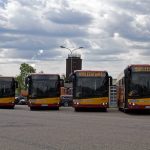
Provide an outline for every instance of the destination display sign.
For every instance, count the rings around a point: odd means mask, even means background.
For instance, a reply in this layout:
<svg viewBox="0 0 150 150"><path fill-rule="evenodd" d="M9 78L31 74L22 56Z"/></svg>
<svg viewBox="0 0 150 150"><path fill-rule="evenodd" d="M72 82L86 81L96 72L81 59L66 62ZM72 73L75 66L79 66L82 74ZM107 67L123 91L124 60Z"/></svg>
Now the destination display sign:
<svg viewBox="0 0 150 150"><path fill-rule="evenodd" d="M85 71L81 71L83 72L78 72L77 75L83 77L102 77L106 76L106 72L99 72Z"/></svg>
<svg viewBox="0 0 150 150"><path fill-rule="evenodd" d="M41 80L57 80L58 79L58 75L34 75L33 74L32 79Z"/></svg>
<svg viewBox="0 0 150 150"><path fill-rule="evenodd" d="M133 66L132 69L133 72L150 72L150 66Z"/></svg>

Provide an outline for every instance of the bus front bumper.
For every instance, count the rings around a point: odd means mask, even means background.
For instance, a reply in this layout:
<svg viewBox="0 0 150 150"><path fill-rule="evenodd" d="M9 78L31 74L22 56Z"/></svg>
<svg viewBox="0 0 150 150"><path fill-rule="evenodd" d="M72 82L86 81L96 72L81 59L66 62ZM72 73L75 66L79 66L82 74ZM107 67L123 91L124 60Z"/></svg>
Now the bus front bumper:
<svg viewBox="0 0 150 150"><path fill-rule="evenodd" d="M28 106L31 107L38 108L42 107L53 108L61 106L57 103L55 104L37 104L29 103Z"/></svg>
<svg viewBox="0 0 150 150"><path fill-rule="evenodd" d="M138 109L142 110L146 110L146 109L150 110L150 105L143 105L131 104L133 105L128 105L128 109L137 109L138 111Z"/></svg>
<svg viewBox="0 0 150 150"><path fill-rule="evenodd" d="M13 103L0 103L0 107L14 107L16 105Z"/></svg>
<svg viewBox="0 0 150 150"><path fill-rule="evenodd" d="M108 108L108 104L74 104L73 107L76 108Z"/></svg>

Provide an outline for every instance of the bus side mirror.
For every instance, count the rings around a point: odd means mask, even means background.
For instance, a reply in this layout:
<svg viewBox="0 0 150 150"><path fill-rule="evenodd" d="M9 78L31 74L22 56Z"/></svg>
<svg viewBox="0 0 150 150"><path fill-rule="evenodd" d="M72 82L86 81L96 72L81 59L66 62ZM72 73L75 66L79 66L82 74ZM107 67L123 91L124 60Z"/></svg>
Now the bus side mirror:
<svg viewBox="0 0 150 150"><path fill-rule="evenodd" d="M18 88L18 83L19 82L15 81L15 87Z"/></svg>
<svg viewBox="0 0 150 150"><path fill-rule="evenodd" d="M113 77L109 76L109 85L112 86L112 78Z"/></svg>
<svg viewBox="0 0 150 150"><path fill-rule="evenodd" d="M25 84L27 87L28 81L28 77L26 77L25 80Z"/></svg>
<svg viewBox="0 0 150 150"><path fill-rule="evenodd" d="M126 77L132 76L131 75L131 69L129 68L124 71Z"/></svg>
<svg viewBox="0 0 150 150"><path fill-rule="evenodd" d="M60 79L60 87L64 87L64 80L62 79Z"/></svg>

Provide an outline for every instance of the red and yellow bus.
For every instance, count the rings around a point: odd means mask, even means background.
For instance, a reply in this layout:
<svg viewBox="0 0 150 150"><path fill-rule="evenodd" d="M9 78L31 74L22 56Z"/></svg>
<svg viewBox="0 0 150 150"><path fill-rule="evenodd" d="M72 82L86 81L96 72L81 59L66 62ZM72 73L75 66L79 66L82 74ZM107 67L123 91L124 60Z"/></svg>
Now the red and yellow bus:
<svg viewBox="0 0 150 150"><path fill-rule="evenodd" d="M110 77L109 77L107 72L105 71L94 71L82 70L78 70L80 71L75 71L72 76L73 86L73 105L75 109L75 111L78 111L79 109L86 108L97 108L102 110L107 111L109 100L109 81Z"/></svg>
<svg viewBox="0 0 150 150"><path fill-rule="evenodd" d="M0 76L0 107L4 107L13 109L15 105L15 90L17 87L18 86L17 81L15 81L14 77L12 77Z"/></svg>
<svg viewBox="0 0 150 150"><path fill-rule="evenodd" d="M137 109L144 110L150 110L150 66L149 64L145 65L140 65L136 64L138 65L131 65L126 68L122 74L118 77L117 82L117 92L118 106L119 110L124 110L124 112L128 112L131 110L139 110Z"/></svg>
<svg viewBox="0 0 150 150"><path fill-rule="evenodd" d="M36 108L54 108L58 110L59 110L60 102L60 76L57 74L39 74L33 73L35 74L30 74L26 79L26 83L28 87L28 104L30 108L30 110L32 110Z"/></svg>

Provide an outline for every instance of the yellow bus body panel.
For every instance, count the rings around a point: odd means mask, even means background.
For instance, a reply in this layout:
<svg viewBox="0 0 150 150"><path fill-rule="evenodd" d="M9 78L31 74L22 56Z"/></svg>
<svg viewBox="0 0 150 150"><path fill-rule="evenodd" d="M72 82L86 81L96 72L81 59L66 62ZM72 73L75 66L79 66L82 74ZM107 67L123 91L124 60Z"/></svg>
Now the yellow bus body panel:
<svg viewBox="0 0 150 150"><path fill-rule="evenodd" d="M91 105L89 104L97 105L103 103L108 103L109 102L109 98L107 97L103 97L101 98L93 98L81 99L77 100L81 103L79 104L84 104L87 105L85 104L89 105L87 104Z"/></svg>
<svg viewBox="0 0 150 150"><path fill-rule="evenodd" d="M128 99L128 102L131 103L135 103L137 105L144 105L142 106L146 105L150 105L150 98L141 98L139 99Z"/></svg>
<svg viewBox="0 0 150 150"><path fill-rule="evenodd" d="M34 104L53 104L57 103L57 105L60 101L60 98L58 97L54 98L48 98L34 99L30 99L31 103Z"/></svg>
<svg viewBox="0 0 150 150"><path fill-rule="evenodd" d="M11 103L15 101L15 98L13 97L10 97L6 98L0 98L0 103L3 104Z"/></svg>

